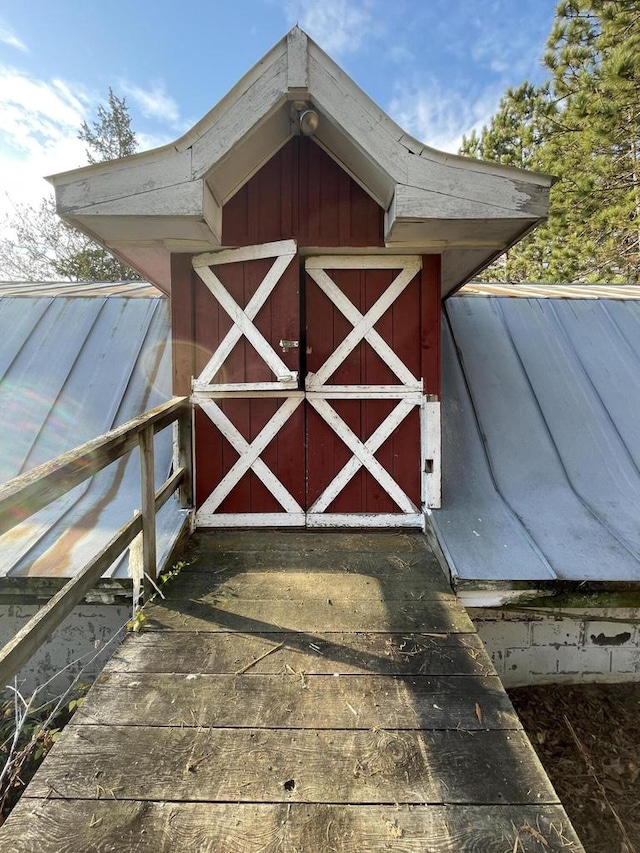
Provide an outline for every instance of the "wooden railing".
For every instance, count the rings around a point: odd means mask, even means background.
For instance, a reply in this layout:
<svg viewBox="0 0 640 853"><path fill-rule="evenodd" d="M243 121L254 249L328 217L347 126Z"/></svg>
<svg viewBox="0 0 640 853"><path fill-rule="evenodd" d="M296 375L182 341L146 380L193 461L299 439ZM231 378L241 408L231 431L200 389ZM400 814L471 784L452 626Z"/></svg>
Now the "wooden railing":
<svg viewBox="0 0 640 853"><path fill-rule="evenodd" d="M79 484L139 446L141 467L141 508L112 538L91 561L40 609L0 652L0 691L37 650L138 535L142 534L142 567L148 583L155 583L157 575L156 544L156 514L174 492L179 491L182 507L191 506L192 475L191 418L188 397L176 397L112 430L0 486L0 536ZM154 483L154 435L177 421L178 425L177 467L157 492Z"/></svg>

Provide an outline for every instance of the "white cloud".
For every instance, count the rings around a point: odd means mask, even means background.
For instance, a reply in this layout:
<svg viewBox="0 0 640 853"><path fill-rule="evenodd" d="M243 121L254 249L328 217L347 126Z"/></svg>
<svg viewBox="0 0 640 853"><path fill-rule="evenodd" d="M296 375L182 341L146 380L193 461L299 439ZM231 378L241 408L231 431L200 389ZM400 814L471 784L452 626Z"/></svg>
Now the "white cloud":
<svg viewBox="0 0 640 853"><path fill-rule="evenodd" d="M14 204L38 205L43 196L51 191L43 177L86 165L86 144L77 137L82 121L92 120L100 97L78 85L59 79L45 80L36 78L17 68L0 65L0 226L5 214L11 216ZM177 107L159 85L149 91L132 85L126 89L136 100L145 115L153 115L154 111L169 123L178 119ZM138 131L137 136L141 150L164 144L171 140L167 134Z"/></svg>
<svg viewBox="0 0 640 853"><path fill-rule="evenodd" d="M459 150L464 135L468 136L473 129L478 130L487 123L495 112L502 94L502 86L485 89L474 98L470 93L463 93L450 89L445 89L436 79L423 83L415 82L409 85L403 84L396 87L397 92L389 106L389 113L400 126L421 141L437 149L454 153Z"/></svg>
<svg viewBox="0 0 640 853"><path fill-rule="evenodd" d="M495 74L504 75L507 71L510 78L522 78L534 76L541 66L540 60L551 22L546 9L541 5L543 12L536 14L534 8L529 9L525 3L515 10L510 0L500 0L495 3L491 14L492 26L486 27L487 15L475 15L473 19L474 38L469 43L470 52L473 59L478 65L488 69Z"/></svg>
<svg viewBox="0 0 640 853"><path fill-rule="evenodd" d="M157 83L149 90L132 83L124 81L121 84L123 91L137 103L143 115L148 118L158 119L171 124L178 124L180 117L179 109L176 102L166 91L163 83Z"/></svg>
<svg viewBox="0 0 640 853"><path fill-rule="evenodd" d="M297 22L328 53L341 54L357 50L363 42L377 26L372 13L372 0L285 0L285 10L291 23Z"/></svg>
<svg viewBox="0 0 640 853"><path fill-rule="evenodd" d="M1 43L23 52L29 52L28 48L24 42L0 19L0 43Z"/></svg>
<svg viewBox="0 0 640 853"><path fill-rule="evenodd" d="M6 196L19 203L37 203L46 191L47 185L42 179L44 175L76 167L85 161L84 145L77 137L78 129L85 116L86 93L76 91L64 81L55 79L49 82L33 78L14 68L0 65L0 185L5 195L0 200L0 209L6 211L8 204Z"/></svg>

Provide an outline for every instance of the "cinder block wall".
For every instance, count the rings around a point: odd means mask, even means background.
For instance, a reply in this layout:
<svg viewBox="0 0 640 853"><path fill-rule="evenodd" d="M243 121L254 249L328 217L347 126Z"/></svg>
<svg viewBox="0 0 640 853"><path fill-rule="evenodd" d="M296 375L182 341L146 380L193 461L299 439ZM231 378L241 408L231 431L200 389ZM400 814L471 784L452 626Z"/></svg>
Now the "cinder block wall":
<svg viewBox="0 0 640 853"><path fill-rule="evenodd" d="M43 699L56 695L66 689L82 667L87 666L79 680L84 683L90 683L98 674L125 634L122 628L131 617L132 609L130 604L83 604L78 606L56 630L17 676L17 682L20 689L26 696L60 673L41 695ZM0 604L0 647L10 640L18 631L37 611L37 606L29 604ZM0 685L0 696L4 689L4 685Z"/></svg>
<svg viewBox="0 0 640 853"><path fill-rule="evenodd" d="M539 683L559 683L635 681L640 680L640 608L609 608L546 610L469 608L469 613L506 688Z"/></svg>

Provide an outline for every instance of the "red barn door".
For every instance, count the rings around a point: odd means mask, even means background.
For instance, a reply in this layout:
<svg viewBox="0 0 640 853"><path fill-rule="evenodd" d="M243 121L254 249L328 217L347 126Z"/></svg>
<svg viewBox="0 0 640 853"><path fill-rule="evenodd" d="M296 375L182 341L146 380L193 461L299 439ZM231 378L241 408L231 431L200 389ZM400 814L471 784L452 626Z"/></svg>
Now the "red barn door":
<svg viewBox="0 0 640 853"><path fill-rule="evenodd" d="M306 259L306 347L307 525L312 526L421 526L421 438L422 434L421 319L420 256L327 256Z"/></svg>
<svg viewBox="0 0 640 853"><path fill-rule="evenodd" d="M195 336L200 373L193 383L195 416L196 518L197 526L280 525L303 525L305 496L303 391L299 390L300 352L299 271L295 241L290 240L200 255L193 260L193 266L201 281L195 303Z"/></svg>
<svg viewBox="0 0 640 853"><path fill-rule="evenodd" d="M192 262L201 284L193 307L199 375L192 385L195 410L196 522L199 526L292 525L327 526L421 526L425 416L422 375L422 323L421 258L413 256L328 256L307 258L304 264L304 294L300 294L301 263L294 240L199 255ZM304 305L305 321L300 320L300 303Z"/></svg>

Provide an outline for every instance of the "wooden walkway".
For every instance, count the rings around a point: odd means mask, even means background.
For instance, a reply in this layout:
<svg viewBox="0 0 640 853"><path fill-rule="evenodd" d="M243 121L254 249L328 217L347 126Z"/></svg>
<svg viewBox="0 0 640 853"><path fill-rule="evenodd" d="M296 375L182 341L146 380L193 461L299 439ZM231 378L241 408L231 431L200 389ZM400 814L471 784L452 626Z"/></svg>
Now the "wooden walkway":
<svg viewBox="0 0 640 853"><path fill-rule="evenodd" d="M115 851L261 853L442 853L541 853L583 851L464 609L458 603L421 535L402 533L223 532L197 535L191 543L191 563L174 582L167 602L149 608L148 629L124 642L34 778L17 808L0 832L0 850L75 853Z"/></svg>

